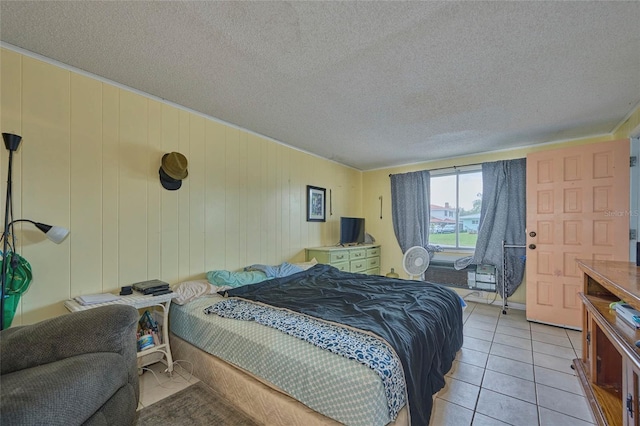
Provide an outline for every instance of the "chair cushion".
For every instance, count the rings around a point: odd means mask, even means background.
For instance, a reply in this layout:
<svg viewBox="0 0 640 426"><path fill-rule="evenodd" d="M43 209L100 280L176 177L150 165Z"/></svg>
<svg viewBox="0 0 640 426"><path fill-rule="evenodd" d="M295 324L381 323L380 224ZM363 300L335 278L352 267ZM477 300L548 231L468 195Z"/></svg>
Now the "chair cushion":
<svg viewBox="0 0 640 426"><path fill-rule="evenodd" d="M76 356L3 375L0 402L2 409L2 423L14 425L63 425L84 423L122 387L128 384L128 369L122 356L115 353L99 352Z"/></svg>

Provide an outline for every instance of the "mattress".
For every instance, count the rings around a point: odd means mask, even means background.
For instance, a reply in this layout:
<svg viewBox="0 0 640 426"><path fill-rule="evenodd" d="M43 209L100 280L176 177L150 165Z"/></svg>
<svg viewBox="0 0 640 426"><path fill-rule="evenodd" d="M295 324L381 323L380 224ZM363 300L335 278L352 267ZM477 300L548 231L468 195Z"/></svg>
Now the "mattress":
<svg viewBox="0 0 640 426"><path fill-rule="evenodd" d="M204 313L205 308L225 299L218 295L209 295L183 305L171 305L170 326L172 333L200 349L244 370L266 382L315 411L343 424L357 426L385 425L393 421L389 416L386 396L381 380L375 372L357 361L337 355L275 329L252 322L230 319Z"/></svg>
<svg viewBox="0 0 640 426"><path fill-rule="evenodd" d="M390 413L406 404L395 397L402 394L394 390L396 384L404 385L412 424L429 426L432 409L432 396L445 386L445 377L463 343L462 301L457 293L441 285L362 274L343 272L329 265L318 264L305 271L251 285L225 290L227 300L210 308L226 317L227 312L234 318L260 321L287 331L297 332L299 321L290 322L274 314L263 315L258 308L244 311L246 302L295 313L370 333L386 342L401 362L404 380L396 381L393 367L395 363L382 352L370 351L366 345L352 354L364 360L371 359L391 374L388 391ZM311 337L317 345L325 341L335 346L343 340L338 332L335 339L325 339L319 327L310 328L308 333L303 326L304 337Z"/></svg>

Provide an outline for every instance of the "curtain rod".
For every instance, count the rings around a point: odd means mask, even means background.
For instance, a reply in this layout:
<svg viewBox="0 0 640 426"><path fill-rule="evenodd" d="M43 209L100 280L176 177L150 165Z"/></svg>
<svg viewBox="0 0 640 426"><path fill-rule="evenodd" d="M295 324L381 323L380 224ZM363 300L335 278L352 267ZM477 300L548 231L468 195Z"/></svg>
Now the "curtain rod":
<svg viewBox="0 0 640 426"><path fill-rule="evenodd" d="M485 163L471 163L473 164L468 164L455 166L451 166L433 169L424 169L431 172L432 171L444 170L453 168L454 169L465 167L476 166L484 164ZM389 174L389 178L390 177L394 174Z"/></svg>

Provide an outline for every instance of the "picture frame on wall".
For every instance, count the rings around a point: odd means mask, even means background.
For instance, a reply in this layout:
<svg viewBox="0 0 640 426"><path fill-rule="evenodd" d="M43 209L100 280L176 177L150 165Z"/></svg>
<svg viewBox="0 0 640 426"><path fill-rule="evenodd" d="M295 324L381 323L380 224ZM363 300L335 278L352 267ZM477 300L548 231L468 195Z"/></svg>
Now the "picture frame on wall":
<svg viewBox="0 0 640 426"><path fill-rule="evenodd" d="M326 222L326 189L314 186L307 185L307 222Z"/></svg>

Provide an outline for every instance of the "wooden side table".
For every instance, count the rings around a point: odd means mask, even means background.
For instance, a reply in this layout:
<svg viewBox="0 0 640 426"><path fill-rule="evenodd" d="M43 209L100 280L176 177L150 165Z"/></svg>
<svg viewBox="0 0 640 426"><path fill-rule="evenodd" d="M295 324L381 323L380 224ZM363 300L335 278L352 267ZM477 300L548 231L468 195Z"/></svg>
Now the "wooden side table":
<svg viewBox="0 0 640 426"><path fill-rule="evenodd" d="M130 305L138 309L153 307L161 308L163 310L162 331L162 344L146 349L137 353L139 368L154 362L144 363L144 357L154 353L160 353L164 356L159 360L167 365L167 371L170 375L173 370L173 360L169 340L169 331L168 327L169 321L169 310L172 298L177 296L176 292L155 296L147 295L134 291L132 295L120 296L120 298L114 301L87 305L82 305L73 299L68 300L64 302L65 307L71 312L75 312L82 311L108 305L121 304Z"/></svg>

